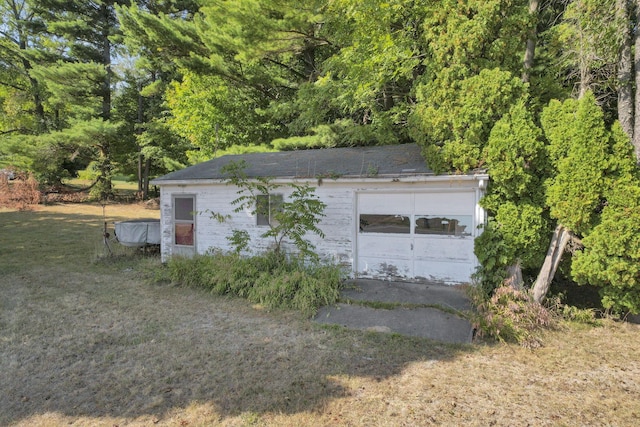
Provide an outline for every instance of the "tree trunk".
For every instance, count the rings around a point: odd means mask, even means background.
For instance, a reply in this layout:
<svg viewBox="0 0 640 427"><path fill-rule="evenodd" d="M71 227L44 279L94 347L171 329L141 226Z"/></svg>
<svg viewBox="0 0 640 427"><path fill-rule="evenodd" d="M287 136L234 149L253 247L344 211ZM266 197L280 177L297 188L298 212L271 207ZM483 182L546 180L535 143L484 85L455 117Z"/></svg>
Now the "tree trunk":
<svg viewBox="0 0 640 427"><path fill-rule="evenodd" d="M618 119L623 129L632 141L634 136L634 124L633 120L634 112L633 98L632 77L632 65L631 33L629 24L631 20L628 0L616 0L616 16L619 27L619 31L622 37L622 42L618 64Z"/></svg>
<svg viewBox="0 0 640 427"><path fill-rule="evenodd" d="M138 163L137 167L138 177L138 192L143 192L143 173L142 166L144 157L142 153L142 147L140 146L140 142L138 138L143 132L142 125L144 118L144 109L143 98L141 94L142 88L142 83L137 81L137 122L138 126L136 132L136 145L138 153Z"/></svg>
<svg viewBox="0 0 640 427"><path fill-rule="evenodd" d="M101 95L102 101L102 118L105 122L111 119L111 80L112 76L111 63L111 43L109 39L110 30L109 23L110 10L108 5L103 4L100 6L104 21L102 29L102 65L104 65L106 72L102 85ZM111 141L107 140L102 142L102 161L101 174L100 178L104 184L104 192L107 197L111 197L113 193L112 178L111 174L112 170L111 155Z"/></svg>
<svg viewBox="0 0 640 427"><path fill-rule="evenodd" d="M147 199L149 195L149 175L150 171L151 159L147 158L145 162L144 175L143 197L143 201Z"/></svg>
<svg viewBox="0 0 640 427"><path fill-rule="evenodd" d="M38 81L31 75L32 65L30 61L21 53L21 59L24 71L30 83L32 95L34 103L34 111L36 122L37 131L39 134L47 132L47 126L45 112L40 92L40 86ZM19 11L18 11L15 3L13 3L12 7L14 14L13 18L16 22L20 22L18 30L18 46L21 51L26 52L28 47L27 38L23 26L24 19Z"/></svg>
<svg viewBox="0 0 640 427"><path fill-rule="evenodd" d="M138 147L137 166L137 191L142 194L143 188L143 170L142 166L143 162L143 156Z"/></svg>
<svg viewBox="0 0 640 427"><path fill-rule="evenodd" d="M544 262L532 289L533 297L536 302L541 304L547 293L563 254L570 239L570 231L561 225L558 225L555 230Z"/></svg>
<svg viewBox="0 0 640 427"><path fill-rule="evenodd" d="M106 72L105 77L102 83L102 116L103 120L110 120L111 116L111 80L112 76L111 61L111 43L109 39L110 33L110 29L109 25L111 13L108 5L102 4L100 7L103 20L104 20L101 33L101 38L100 42L102 47L102 65L104 65Z"/></svg>
<svg viewBox="0 0 640 427"><path fill-rule="evenodd" d="M510 286L516 290L522 290L524 282L522 277L522 273L520 261L517 261L516 263L508 267L507 268L507 277L504 282L504 284Z"/></svg>
<svg viewBox="0 0 640 427"><path fill-rule="evenodd" d="M636 87L635 100L635 112L640 112L640 90L637 89L640 88L640 31L635 31L634 39L635 45L635 58L634 64L635 68L634 70ZM637 160L640 165L640 114L634 114L634 126L633 139L632 139ZM640 18L640 0L635 0L636 6L636 23Z"/></svg>
<svg viewBox="0 0 640 427"><path fill-rule="evenodd" d="M529 82L531 69L533 68L535 55L535 51L537 40L537 18L539 6L539 0L529 0L529 12L532 17L533 22L529 31L523 62L523 70L522 79L524 83Z"/></svg>
<svg viewBox="0 0 640 427"><path fill-rule="evenodd" d="M578 87L578 99L582 99L589 89L593 78L591 67L593 65L592 42L589 38L587 28L588 26L586 17L588 16L585 7L584 1L575 0L576 12L579 17L574 24L576 35L576 39L573 47L576 51L577 55L577 70L579 78Z"/></svg>
<svg viewBox="0 0 640 427"><path fill-rule="evenodd" d="M581 58L579 62L579 84L578 99L583 98L586 93L590 90L591 80L592 82L592 76L591 71L589 67L589 61L585 59Z"/></svg>

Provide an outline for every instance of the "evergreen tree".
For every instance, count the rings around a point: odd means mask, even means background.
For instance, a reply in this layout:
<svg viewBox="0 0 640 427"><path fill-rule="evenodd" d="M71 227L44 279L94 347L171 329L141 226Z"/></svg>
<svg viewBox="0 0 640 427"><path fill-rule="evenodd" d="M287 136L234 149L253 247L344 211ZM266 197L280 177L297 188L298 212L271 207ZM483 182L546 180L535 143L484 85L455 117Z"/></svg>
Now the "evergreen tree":
<svg viewBox="0 0 640 427"><path fill-rule="evenodd" d="M453 0L442 0L431 4L423 25L428 48L424 62L425 66L420 85L416 88L417 104L411 119L411 137L424 146L429 165L438 172L457 170L464 171L475 168L482 164L481 154L493 125L528 92L520 79L523 68L522 59L528 35L528 22L532 18L525 1L484 0L461 2Z"/></svg>
<svg viewBox="0 0 640 427"><path fill-rule="evenodd" d="M544 177L548 175L549 169L542 132L524 102L520 100L495 124L482 154L492 178L487 193L481 201L490 219L481 236L477 238L475 251L481 264L478 274L482 287L488 293L506 278L508 270L517 266L527 271L532 271L538 268L542 262L545 248L548 243L547 236L550 230L550 219L545 212ZM517 286L523 285L512 280L512 285Z"/></svg>
<svg viewBox="0 0 640 427"><path fill-rule="evenodd" d="M41 0L33 0L36 13L41 17L51 41L59 46L61 58L54 66L38 67L35 71L40 78L48 82L48 88L54 101L68 113L70 123L85 121L85 125L75 124L85 130L81 134L94 135L101 130L107 132L92 144L99 164L98 193L106 198L112 194L111 178L113 171L111 147L110 125L99 126L92 118L100 118L104 121L110 121L112 112L112 88L114 76L112 62L115 47L112 42L119 33L115 10L115 4L128 4L128 1L108 0L83 1ZM86 125L95 125L93 132L86 129Z"/></svg>
<svg viewBox="0 0 640 427"><path fill-rule="evenodd" d="M543 112L541 119L545 135L549 142L548 151L551 164L553 169L546 183L546 202L549 207L551 217L557 221L557 226L544 263L533 287L534 298L541 302L547 292L553 277L567 245L572 236L582 239L590 234L601 219L601 214L614 187L629 182L632 176L637 173L630 156L631 146L623 136L618 124L612 129L607 127L602 109L596 104L595 97L591 92L587 92L581 100L553 101ZM621 148L620 141L625 141L626 150Z"/></svg>
<svg viewBox="0 0 640 427"><path fill-rule="evenodd" d="M134 140L133 149L127 156L125 172L137 174L138 190L145 198L149 191L149 180L153 176L182 167L187 163L187 151L193 148L185 138L181 137L172 130L169 123L171 116L166 104L167 90L173 82L179 81L182 77L176 60L182 48L166 48L173 43L180 44L180 40L185 40L182 30L175 32L163 30L156 26L163 18L168 23L176 23L180 29L191 26L194 15L198 9L196 2L188 0L168 0L159 2L155 1L142 1L130 6L116 6L116 12L123 34L123 40L129 56L137 59L125 71L124 87L119 105L124 112L116 113L118 117L123 116L127 125L128 137ZM178 41L169 41L174 36L178 37Z"/></svg>
<svg viewBox="0 0 640 427"><path fill-rule="evenodd" d="M190 144L184 139L172 132L167 122L163 85L150 83L143 88L144 82L149 82L143 74L144 70L135 69L127 71L114 100L113 118L122 123L117 141L114 145L113 159L116 163L120 173L137 176L138 190L142 198L148 197L149 191L149 181L152 177L184 167L187 162L186 154Z"/></svg>
<svg viewBox="0 0 640 427"><path fill-rule="evenodd" d="M634 151L625 132L619 124L615 123L604 139L605 154L603 178L600 185L603 209L598 212L598 220L581 241L583 249L577 252L572 260L571 271L572 277L580 284L590 284L599 288L603 306L617 313L625 314L629 313L640 314L640 246L637 237L640 232L640 172L636 165Z"/></svg>
<svg viewBox="0 0 640 427"><path fill-rule="evenodd" d="M17 134L30 134L46 132L50 126L51 119L45 110L45 102L42 85L32 73L34 65L47 62L48 57L38 33L38 19L27 0L1 0L0 5L0 106L2 113L0 117L0 131L2 135Z"/></svg>

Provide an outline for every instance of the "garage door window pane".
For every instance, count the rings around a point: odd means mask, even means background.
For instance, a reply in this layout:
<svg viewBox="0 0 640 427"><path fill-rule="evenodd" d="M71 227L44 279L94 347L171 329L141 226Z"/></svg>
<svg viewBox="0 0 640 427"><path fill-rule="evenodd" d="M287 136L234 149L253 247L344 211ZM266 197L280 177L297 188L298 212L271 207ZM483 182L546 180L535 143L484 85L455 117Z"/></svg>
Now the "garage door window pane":
<svg viewBox="0 0 640 427"><path fill-rule="evenodd" d="M410 217L407 215L399 215L361 214L359 220L360 228L360 232L367 233L379 233L402 234L410 234Z"/></svg>
<svg viewBox="0 0 640 427"><path fill-rule="evenodd" d="M471 236L472 220L472 215L444 215L440 216L430 215L420 215L416 216L415 225L415 234L422 234L444 235L459 236Z"/></svg>

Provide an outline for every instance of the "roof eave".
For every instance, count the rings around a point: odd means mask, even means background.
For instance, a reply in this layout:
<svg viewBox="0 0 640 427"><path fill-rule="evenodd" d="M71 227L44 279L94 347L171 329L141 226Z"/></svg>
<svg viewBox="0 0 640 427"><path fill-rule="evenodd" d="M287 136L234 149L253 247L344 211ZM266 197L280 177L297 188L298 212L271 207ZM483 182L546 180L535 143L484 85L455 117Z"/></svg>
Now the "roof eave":
<svg viewBox="0 0 640 427"><path fill-rule="evenodd" d="M486 180L490 176L485 172L477 172L472 174L457 174L437 175L429 173L427 174L382 174L374 176L350 176L328 177L277 177L272 179L271 182L278 183L303 182L317 182L321 179L324 183L337 182L350 183L391 181L394 182L444 182L459 181L457 182ZM207 179L164 180L152 180L150 183L157 186L170 185L176 185L180 186L195 185L227 184L229 180L216 178L216 179L209 178Z"/></svg>

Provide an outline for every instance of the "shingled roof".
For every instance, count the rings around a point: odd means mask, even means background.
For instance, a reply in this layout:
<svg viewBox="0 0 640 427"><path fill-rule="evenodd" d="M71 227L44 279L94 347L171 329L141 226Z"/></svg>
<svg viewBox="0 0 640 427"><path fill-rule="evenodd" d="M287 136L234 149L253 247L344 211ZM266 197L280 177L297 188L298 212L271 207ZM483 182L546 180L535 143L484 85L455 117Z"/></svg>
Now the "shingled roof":
<svg viewBox="0 0 640 427"><path fill-rule="evenodd" d="M229 178L223 171L223 167L233 162L245 161L246 165L244 172L249 178L263 177L280 178L357 177L419 175L432 175L433 173L427 166L419 146L415 144L380 146L334 148L234 155L228 155L217 158L165 175L154 180L154 185L178 181L207 180L221 180Z"/></svg>

